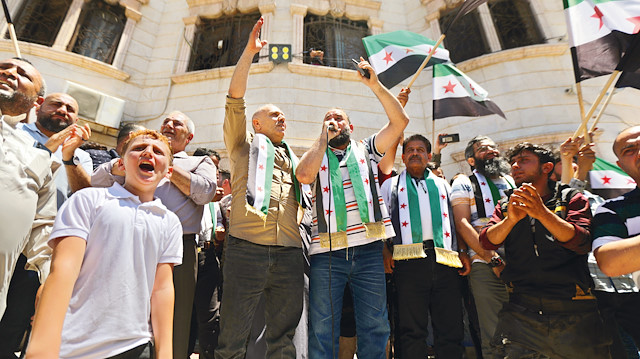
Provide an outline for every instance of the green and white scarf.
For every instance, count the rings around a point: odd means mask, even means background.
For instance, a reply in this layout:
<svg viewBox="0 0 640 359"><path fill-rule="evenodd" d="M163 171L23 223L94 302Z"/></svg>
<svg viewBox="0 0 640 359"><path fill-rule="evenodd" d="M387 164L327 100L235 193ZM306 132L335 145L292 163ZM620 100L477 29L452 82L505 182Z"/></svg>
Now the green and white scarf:
<svg viewBox="0 0 640 359"><path fill-rule="evenodd" d="M270 202L271 188L273 180L274 160L275 149L268 137L262 134L255 134L250 148L246 200L246 210L259 216L262 220L266 222ZM300 186L295 176L296 167L298 163L298 159L287 144L282 141L287 150L292 163L293 173L293 178L297 202L300 203Z"/></svg>
<svg viewBox="0 0 640 359"><path fill-rule="evenodd" d="M392 221L397 224L396 236L394 240L393 253L393 260L400 260L422 258L426 257L423 244L427 240L433 239L436 255L436 262L454 267L462 267L457 253L453 248L453 233L449 208L449 197L445 182L436 177L432 172L426 169L421 180L415 180L405 171L392 179L392 190L396 192L397 202L393 204L398 210L392 210ZM425 224L431 224L431 232L423 228Z"/></svg>
<svg viewBox="0 0 640 359"><path fill-rule="evenodd" d="M371 170L367 152L360 149L352 139L341 162L332 151L327 147L318 175L320 187L316 187L316 192L320 194L322 202L318 204L318 209L324 213L318 213L318 229L321 247L329 248L329 236L328 229L331 228L331 244L336 247L348 247L347 232L347 210L344 191L344 186L352 185L360 217L368 238L386 238L386 233L382 218L375 180ZM349 181L343 181L340 166L346 164L349 175ZM326 175L330 168L330 175Z"/></svg>
<svg viewBox="0 0 640 359"><path fill-rule="evenodd" d="M482 205L484 205L486 215L490 218L496 208L495 207L501 198L502 197L499 190L492 180L487 178L476 170L473 171L478 181L482 194L483 201ZM507 183L511 188L515 188L514 184L511 183L507 177L503 177ZM481 204L476 203L476 207Z"/></svg>

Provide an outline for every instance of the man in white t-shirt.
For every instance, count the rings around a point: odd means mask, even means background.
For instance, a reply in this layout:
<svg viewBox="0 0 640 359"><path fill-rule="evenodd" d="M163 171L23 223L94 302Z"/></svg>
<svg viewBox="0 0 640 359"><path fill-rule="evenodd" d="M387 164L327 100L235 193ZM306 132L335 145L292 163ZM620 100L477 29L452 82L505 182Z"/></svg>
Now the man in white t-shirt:
<svg viewBox="0 0 640 359"><path fill-rule="evenodd" d="M505 286L499 278L500 272L505 266L499 251L484 250L479 243L478 234L482 227L487 224L499 200L505 196L504 191L510 188L514 188L513 179L507 174L511 171L509 164L501 154L497 146L493 140L485 136L477 136L468 142L465 151L465 157L473 172L471 176L460 175L453 180L451 198L456 228L459 235L467 244L472 262L471 272L469 276L470 289L473 295L477 311L480 330L482 353L484 358L491 358L490 341L498 321L498 313L504 303L508 301L508 294Z"/></svg>

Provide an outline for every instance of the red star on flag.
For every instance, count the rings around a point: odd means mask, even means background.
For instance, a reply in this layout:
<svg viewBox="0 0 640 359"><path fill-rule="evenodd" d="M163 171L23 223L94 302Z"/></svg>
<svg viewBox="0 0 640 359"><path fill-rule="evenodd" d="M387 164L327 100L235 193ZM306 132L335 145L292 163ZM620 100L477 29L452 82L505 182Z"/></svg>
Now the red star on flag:
<svg viewBox="0 0 640 359"><path fill-rule="evenodd" d="M490 203L492 201L488 198L486 199L485 200L486 203Z"/></svg>
<svg viewBox="0 0 640 359"><path fill-rule="evenodd" d="M371 201L370 199L369 204L372 204L372 200Z"/></svg>
<svg viewBox="0 0 640 359"><path fill-rule="evenodd" d="M450 237L450 233L448 232L446 232L444 233L447 238Z"/></svg>
<svg viewBox="0 0 640 359"><path fill-rule="evenodd" d="M632 179L628 179L627 182L627 184L635 184L636 182Z"/></svg>
<svg viewBox="0 0 640 359"><path fill-rule="evenodd" d="M484 186L487 184L484 182L479 183L483 186Z"/></svg>
<svg viewBox="0 0 640 359"><path fill-rule="evenodd" d="M407 54L411 52L414 52L414 50L409 48L407 48L405 49L406 53Z"/></svg>
<svg viewBox="0 0 640 359"><path fill-rule="evenodd" d="M327 168L324 164L321 168L321 171L326 171L327 169Z"/></svg>
<svg viewBox="0 0 640 359"><path fill-rule="evenodd" d="M330 215L333 211L329 210L325 210L326 214L326 215Z"/></svg>
<svg viewBox="0 0 640 359"><path fill-rule="evenodd" d="M448 216L448 214L447 213L443 213L444 218L447 218Z"/></svg>
<svg viewBox="0 0 640 359"><path fill-rule="evenodd" d="M596 5L594 8L595 13L590 17L595 18L597 18L599 21L599 30L601 29L603 25L603 21L602 19L603 15L599 8Z"/></svg>
<svg viewBox="0 0 640 359"><path fill-rule="evenodd" d="M364 159L360 159L360 163L363 164L365 163L365 160Z"/></svg>
<svg viewBox="0 0 640 359"><path fill-rule="evenodd" d="M261 145L261 149L264 150L265 150L265 146Z"/></svg>
<svg viewBox="0 0 640 359"><path fill-rule="evenodd" d="M365 178L364 182L366 182L364 183L368 185L369 184L369 180Z"/></svg>
<svg viewBox="0 0 640 359"><path fill-rule="evenodd" d="M448 83L448 85L442 87L445 89L445 94L449 92L454 93L454 87L458 84L452 84L450 80Z"/></svg>
<svg viewBox="0 0 640 359"><path fill-rule="evenodd" d="M407 227L408 226L408 222L406 221L404 221L403 223L402 221L402 225L403 227Z"/></svg>
<svg viewBox="0 0 640 359"><path fill-rule="evenodd" d="M478 95L475 91L475 87L474 89L473 85L469 84L470 88L472 91L474 95L474 96L478 96Z"/></svg>
<svg viewBox="0 0 640 359"><path fill-rule="evenodd" d="M403 192L404 190L404 189L402 186L400 189L400 192Z"/></svg>
<svg viewBox="0 0 640 359"><path fill-rule="evenodd" d="M394 61L392 57L391 58L392 52L387 53L385 49L385 57L382 59L385 60L387 65L390 63L388 62Z"/></svg>
<svg viewBox="0 0 640 359"><path fill-rule="evenodd" d="M603 178L601 178L603 182L603 184L611 184L611 179L613 178L610 178L605 175Z"/></svg>
<svg viewBox="0 0 640 359"><path fill-rule="evenodd" d="M639 32L640 32L640 16L635 16L637 17L632 17L626 19L634 24L634 28L632 33L635 34Z"/></svg>
<svg viewBox="0 0 640 359"><path fill-rule="evenodd" d="M445 195L441 195L441 197L443 200L447 198L446 197Z"/></svg>
<svg viewBox="0 0 640 359"><path fill-rule="evenodd" d="M261 164L257 167L261 170L265 169L263 168L265 167Z"/></svg>
<svg viewBox="0 0 640 359"><path fill-rule="evenodd" d="M323 187L323 191L328 193L329 191L329 187Z"/></svg>
<svg viewBox="0 0 640 359"><path fill-rule="evenodd" d="M263 191L262 187L258 187L257 189L260 193L261 192Z"/></svg>
<svg viewBox="0 0 640 359"><path fill-rule="evenodd" d="M400 205L401 209L404 209L408 206L404 203L403 203Z"/></svg>

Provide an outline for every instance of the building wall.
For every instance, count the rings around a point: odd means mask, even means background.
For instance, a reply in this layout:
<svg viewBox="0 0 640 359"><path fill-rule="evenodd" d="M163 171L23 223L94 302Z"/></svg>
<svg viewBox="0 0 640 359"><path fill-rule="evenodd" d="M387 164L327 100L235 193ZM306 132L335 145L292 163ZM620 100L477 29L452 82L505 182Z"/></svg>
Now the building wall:
<svg viewBox="0 0 640 359"><path fill-rule="evenodd" d="M154 129L158 129L164 114L177 109L189 115L196 123L196 134L187 151L204 145L225 153L222 131L225 99L233 67L184 73L189 47L185 41L198 15L217 16L237 11L250 12L259 9L269 20L263 37L273 43L295 44L299 38L297 16L306 9L315 13L343 13L355 20L369 20L371 31L384 32L406 29L435 39L439 36L438 13L456 0L277 0L144 0L127 0L140 2L140 18L133 29L129 46L120 69L66 51L20 42L24 57L29 57L44 75L50 92L62 91L69 80L127 101L122 121L138 121ZM435 122L435 132L460 133L461 142L444 149L443 164L447 176L469 170L462 157L466 142L477 134L489 135L504 147L524 140L557 145L574 132L580 118L561 2L554 0L530 0L547 43L491 53L456 65L487 90L493 101L506 113L506 120L496 116L477 118L449 118ZM263 61L253 65L246 96L248 114L264 103L274 103L284 111L288 119L287 140L300 155L319 134L323 115L330 107L341 107L349 114L355 127L355 138L361 138L373 134L387 122L383 109L370 90L357 79L355 71L293 63L276 65ZM625 89L615 95L600 122L597 149L599 156L611 161L615 159L609 147L618 131L638 121L637 89ZM406 110L411 119L405 134L422 133L432 138L432 94L430 69L426 69L415 82ZM583 87L587 109L606 81L604 77L584 82ZM112 146L115 129L94 127L95 139ZM12 56L10 41L0 39L0 51L4 57ZM391 90L398 94L401 85Z"/></svg>

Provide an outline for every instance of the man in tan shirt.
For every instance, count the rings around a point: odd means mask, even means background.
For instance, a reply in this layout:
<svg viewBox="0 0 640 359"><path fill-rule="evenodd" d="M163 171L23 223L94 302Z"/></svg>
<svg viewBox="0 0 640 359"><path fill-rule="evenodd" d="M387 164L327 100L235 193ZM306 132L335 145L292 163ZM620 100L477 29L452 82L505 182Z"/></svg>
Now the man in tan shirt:
<svg viewBox="0 0 640 359"><path fill-rule="evenodd" d="M297 158L293 158L283 139L286 127L284 113L272 104L262 106L252 117L252 124L256 134L247 133L244 97L246 89L249 70L254 56L267 44L257 36L264 21L262 17L253 28L247 46L238 62L231 81L227 99L224 126L224 140L230 156L232 177L232 198L229 236L225 249L223 269L223 295L221 311L221 332L215 357L219 359L244 358L247 340L256 306L263 292L267 301L265 307L267 358L295 358L296 354L292 339L302 311L303 275L303 259L298 222L299 205L296 199L296 187L294 168ZM248 183L253 183L257 176L249 176L258 168L249 169L250 155L255 136L260 136L273 147L273 173L271 177L265 176L263 180L270 183L270 194L264 194L264 212L254 211L247 195ZM262 192L262 186L256 185L257 191ZM256 166L265 169L261 163Z"/></svg>

